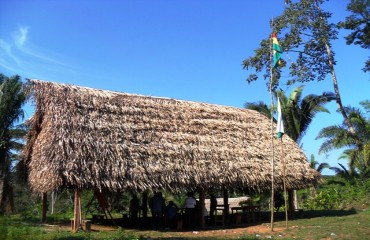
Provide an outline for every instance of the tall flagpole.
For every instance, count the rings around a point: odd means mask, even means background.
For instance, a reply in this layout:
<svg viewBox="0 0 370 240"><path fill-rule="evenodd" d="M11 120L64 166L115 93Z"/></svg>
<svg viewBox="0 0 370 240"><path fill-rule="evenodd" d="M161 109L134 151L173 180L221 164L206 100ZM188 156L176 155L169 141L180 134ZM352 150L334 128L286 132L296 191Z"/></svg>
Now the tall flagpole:
<svg viewBox="0 0 370 240"><path fill-rule="evenodd" d="M271 152L272 150L271 159L271 231L274 231L274 140L273 118L274 112L274 105L272 92L273 74L273 60L272 62L273 56L272 41L272 37L270 37L270 60L271 64L270 71L270 84L269 89L271 101ZM271 28L273 28L273 17L271 23Z"/></svg>

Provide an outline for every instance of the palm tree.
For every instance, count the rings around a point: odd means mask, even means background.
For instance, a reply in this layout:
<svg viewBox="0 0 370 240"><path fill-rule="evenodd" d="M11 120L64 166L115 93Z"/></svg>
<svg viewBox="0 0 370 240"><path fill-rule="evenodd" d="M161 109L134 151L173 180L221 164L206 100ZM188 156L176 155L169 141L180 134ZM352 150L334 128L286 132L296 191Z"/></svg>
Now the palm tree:
<svg viewBox="0 0 370 240"><path fill-rule="evenodd" d="M320 162L316 161L315 157L312 153L310 159L310 167L321 173L325 168L330 168L330 166L328 163L322 162L324 163L318 163Z"/></svg>
<svg viewBox="0 0 370 240"><path fill-rule="evenodd" d="M310 159L310 167L321 173L325 168L328 168L333 170L328 163L322 162L324 163L318 163L320 162L316 161L315 157L312 153ZM311 188L310 186L311 197L315 197L317 193L316 188L317 187L313 186Z"/></svg>
<svg viewBox="0 0 370 240"><path fill-rule="evenodd" d="M288 98L283 91L279 90L274 92L275 96L280 98L281 108L283 119L284 128L286 134L299 144L301 140L313 119L317 113L322 112L330 112L323 106L327 103L331 101L336 99L335 94L330 92L324 92L320 95L310 94L306 96L302 99L302 92L304 86L300 86L292 90L294 91L290 94ZM245 107L249 109L255 110L261 113L270 118L271 116L271 112L268 106L262 102L258 102L256 103L246 103ZM294 204L297 209L298 207L298 200L296 191L294 189ZM325 165L320 166L324 167Z"/></svg>
<svg viewBox="0 0 370 240"><path fill-rule="evenodd" d="M23 116L22 106L25 102L26 96L24 89L24 85L21 81L19 76L15 76L9 78L2 74L0 74L0 212L5 213L9 213L14 210L12 180L12 174L14 167L14 161L18 160L17 156L14 151L18 151L21 146L18 140L24 132L22 129L16 127L15 125Z"/></svg>
<svg viewBox="0 0 370 240"><path fill-rule="evenodd" d="M341 159L347 159L349 169L354 173L358 173L360 177L370 177L370 118L365 116L365 115L359 108L347 107L345 109L352 125L355 130L354 134L345 122L340 125L335 125L324 128L320 131L316 139L327 138L322 144L319 150L320 153L326 153L334 149L346 148L340 158ZM368 114L370 111L370 105L368 100L360 103Z"/></svg>
<svg viewBox="0 0 370 240"><path fill-rule="evenodd" d="M288 98L283 91L279 90L274 92L275 96L280 98L281 108L283 118L285 133L295 141L299 144L301 140L313 119L317 113L322 112L330 112L323 106L327 103L335 99L335 94L330 92L325 92L320 95L310 94L306 96L302 99L302 93L304 86L300 86L292 90L294 91L290 94ZM271 117L271 112L268 106L262 102L255 103L246 103L244 108L252 109L262 113L268 117Z"/></svg>
<svg viewBox="0 0 370 240"><path fill-rule="evenodd" d="M352 169L347 170L347 169L343 164L339 163L337 164L341 167L331 167L329 168L335 172L337 176L341 177L343 179L347 180L351 180L357 177L359 177L358 176L357 172ZM336 181L337 184L340 181Z"/></svg>

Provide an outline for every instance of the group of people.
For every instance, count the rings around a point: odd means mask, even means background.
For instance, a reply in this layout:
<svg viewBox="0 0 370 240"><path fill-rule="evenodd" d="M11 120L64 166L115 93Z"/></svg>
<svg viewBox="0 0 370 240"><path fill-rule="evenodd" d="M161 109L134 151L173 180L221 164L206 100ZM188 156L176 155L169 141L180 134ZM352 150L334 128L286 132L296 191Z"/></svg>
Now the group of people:
<svg viewBox="0 0 370 240"><path fill-rule="evenodd" d="M165 200L163 197L161 192L154 192L153 197L149 201L149 206L152 214L153 222L153 227L156 229L160 229L164 227L169 228L175 228L177 223L180 222L184 224L184 227L191 228L191 229L195 228L197 221L197 213L200 208L199 201L196 200L192 192L188 192L185 201L183 209L179 209L177 205L173 201L169 201L167 205L165 205ZM141 208L138 200L137 196L134 194L130 202L130 210L129 214L132 222L136 225L138 214ZM216 209L217 201L213 195L211 197L210 216L212 219L214 210ZM208 215L207 210L203 205L206 215ZM180 218L181 215L180 212L184 215Z"/></svg>
<svg viewBox="0 0 370 240"><path fill-rule="evenodd" d="M162 228L164 223L165 227L172 228L176 227L178 220L182 221L181 220L178 206L171 200L166 207L165 205L165 201L163 197L161 192L156 192L150 200L149 205L152 213L153 221L153 226L157 229ZM188 193L188 194L185 200L185 205L184 207L185 211L184 216L186 220L186 226L194 227L195 217L195 211L197 204L197 202L192 193Z"/></svg>
<svg viewBox="0 0 370 240"><path fill-rule="evenodd" d="M153 197L149 200L149 206L151 210L153 221L153 226L155 229L159 229L163 227L165 221L166 227L172 227L175 225L175 221L177 217L178 212L178 208L173 201L169 201L168 206L165 205L165 201L163 197L161 192L155 192ZM130 201L129 210L129 214L131 222L134 227L136 225L139 212L141 209L137 196L136 197L135 193Z"/></svg>

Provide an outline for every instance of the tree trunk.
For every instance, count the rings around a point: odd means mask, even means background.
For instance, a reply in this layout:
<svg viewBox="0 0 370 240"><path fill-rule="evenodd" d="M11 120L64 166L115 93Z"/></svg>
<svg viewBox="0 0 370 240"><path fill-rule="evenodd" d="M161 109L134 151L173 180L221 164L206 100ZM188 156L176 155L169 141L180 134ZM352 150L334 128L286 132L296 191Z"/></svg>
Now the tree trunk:
<svg viewBox="0 0 370 240"><path fill-rule="evenodd" d="M0 171L0 213L4 213L5 208L4 210L3 207L3 206L5 202L4 189L4 179L1 174L1 169Z"/></svg>
<svg viewBox="0 0 370 240"><path fill-rule="evenodd" d="M0 213L6 214L10 214L14 212L14 195L12 186L7 176L0 178Z"/></svg>
<svg viewBox="0 0 370 240"><path fill-rule="evenodd" d="M349 120L342 103L341 97L337 80L336 75L334 68L334 65L332 60L332 56L331 52L330 47L326 42L325 44L326 50L327 52L330 70L332 77L333 82L333 86L336 97L336 102L338 106L338 108L343 117L345 124L348 126L350 133L354 134L356 132L355 131L352 124Z"/></svg>
<svg viewBox="0 0 370 240"><path fill-rule="evenodd" d="M355 133L353 126L349 120L347 115L344 109L342 102L338 84L334 68L333 58L329 44L326 42L325 41L325 46L328 57L329 66L332 77L333 82L333 86L336 97L336 102L338 106L338 108L343 117L345 123L348 127L350 132L353 133ZM316 0L315 2L316 6L319 11L320 11L319 3ZM322 16L321 19L323 19Z"/></svg>

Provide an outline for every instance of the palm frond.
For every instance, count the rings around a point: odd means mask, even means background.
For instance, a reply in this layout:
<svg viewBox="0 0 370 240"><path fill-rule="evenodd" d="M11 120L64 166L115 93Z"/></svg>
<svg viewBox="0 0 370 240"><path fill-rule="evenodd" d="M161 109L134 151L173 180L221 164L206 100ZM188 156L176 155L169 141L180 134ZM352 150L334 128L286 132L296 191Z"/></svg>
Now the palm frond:
<svg viewBox="0 0 370 240"><path fill-rule="evenodd" d="M364 100L366 101L361 101L360 103L363 108L364 108L367 113L370 113L370 100Z"/></svg>
<svg viewBox="0 0 370 240"><path fill-rule="evenodd" d="M310 166L312 169L316 169L316 167L318 163L315 158L314 154L311 154L310 159Z"/></svg>
<svg viewBox="0 0 370 240"><path fill-rule="evenodd" d="M337 164L341 167L340 168L336 167L330 167L329 169L334 171L336 174L337 175L347 179L348 178L350 177L350 173L348 171L345 167L345 166L340 163Z"/></svg>
<svg viewBox="0 0 370 240"><path fill-rule="evenodd" d="M269 108L264 102L260 101L258 102L252 102L254 103L249 102L245 103L244 106L247 109L254 110L259 112L265 115L266 117L271 118L271 112Z"/></svg>
<svg viewBox="0 0 370 240"><path fill-rule="evenodd" d="M302 85L294 89L293 90L289 97L288 102L289 106L290 105L298 104L300 101L302 94L302 93L304 86Z"/></svg>
<svg viewBox="0 0 370 240"><path fill-rule="evenodd" d="M329 169L330 167L330 165L329 164L324 162L325 163L320 163L318 167L317 166L316 170L321 173L324 169Z"/></svg>

